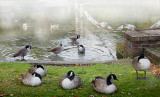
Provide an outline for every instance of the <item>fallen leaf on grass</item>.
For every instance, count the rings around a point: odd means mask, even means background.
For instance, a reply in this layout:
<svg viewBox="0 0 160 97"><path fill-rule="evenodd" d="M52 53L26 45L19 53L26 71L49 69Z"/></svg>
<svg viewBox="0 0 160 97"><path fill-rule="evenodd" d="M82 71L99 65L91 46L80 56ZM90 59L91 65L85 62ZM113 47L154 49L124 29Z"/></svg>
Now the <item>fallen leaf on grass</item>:
<svg viewBox="0 0 160 97"><path fill-rule="evenodd" d="M70 94L73 96L73 93Z"/></svg>
<svg viewBox="0 0 160 97"><path fill-rule="evenodd" d="M97 75L101 75L103 74L99 74Z"/></svg>
<svg viewBox="0 0 160 97"><path fill-rule="evenodd" d="M57 76L55 77L53 78L56 79L59 77Z"/></svg>
<svg viewBox="0 0 160 97"><path fill-rule="evenodd" d="M20 94L24 94L22 91Z"/></svg>
<svg viewBox="0 0 160 97"><path fill-rule="evenodd" d="M7 84L13 84L13 82L7 82Z"/></svg>
<svg viewBox="0 0 160 97"><path fill-rule="evenodd" d="M90 95L89 97L94 97L94 95Z"/></svg>
<svg viewBox="0 0 160 97"><path fill-rule="evenodd" d="M80 88L77 89L82 90L81 86Z"/></svg>
<svg viewBox="0 0 160 97"><path fill-rule="evenodd" d="M121 94L126 94L123 92L121 92Z"/></svg>
<svg viewBox="0 0 160 97"><path fill-rule="evenodd" d="M16 75L16 78L18 78L18 75Z"/></svg>

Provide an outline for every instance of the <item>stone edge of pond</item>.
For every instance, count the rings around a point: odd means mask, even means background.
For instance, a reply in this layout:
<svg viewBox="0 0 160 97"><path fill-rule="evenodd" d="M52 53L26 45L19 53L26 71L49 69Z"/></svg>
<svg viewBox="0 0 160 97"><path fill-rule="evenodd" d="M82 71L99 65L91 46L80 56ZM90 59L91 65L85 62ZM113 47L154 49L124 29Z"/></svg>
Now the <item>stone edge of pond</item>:
<svg viewBox="0 0 160 97"><path fill-rule="evenodd" d="M94 64L95 63L105 63L107 62L103 62L99 61L101 62L95 61L53 61L39 60L29 60L25 61L0 61L0 63L28 63L36 65L39 65L37 64L41 65L44 64L42 65L55 66L69 67L74 66L90 66Z"/></svg>
<svg viewBox="0 0 160 97"><path fill-rule="evenodd" d="M54 66L58 66L67 67L71 66L69 67L74 66L90 66L94 64L95 63L105 63L107 65L113 64L118 65L131 65L131 63L132 59L128 58L124 58L126 59L113 60L107 61L55 61L41 60L35 60L21 61L5 61L7 60L3 61L0 61L0 63L28 63L36 65L39 65L37 64L41 65L44 64L42 65Z"/></svg>

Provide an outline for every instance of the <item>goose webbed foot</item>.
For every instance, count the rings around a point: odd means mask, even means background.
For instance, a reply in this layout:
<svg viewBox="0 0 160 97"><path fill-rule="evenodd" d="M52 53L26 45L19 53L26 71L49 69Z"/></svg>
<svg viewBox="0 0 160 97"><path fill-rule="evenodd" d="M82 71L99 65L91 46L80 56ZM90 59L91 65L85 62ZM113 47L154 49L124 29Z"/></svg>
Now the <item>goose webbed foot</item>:
<svg viewBox="0 0 160 97"><path fill-rule="evenodd" d="M148 78L144 77L143 80L150 80Z"/></svg>
<svg viewBox="0 0 160 97"><path fill-rule="evenodd" d="M137 80L141 80L141 78L137 77Z"/></svg>
<svg viewBox="0 0 160 97"><path fill-rule="evenodd" d="M26 59L22 59L19 61L28 61Z"/></svg>

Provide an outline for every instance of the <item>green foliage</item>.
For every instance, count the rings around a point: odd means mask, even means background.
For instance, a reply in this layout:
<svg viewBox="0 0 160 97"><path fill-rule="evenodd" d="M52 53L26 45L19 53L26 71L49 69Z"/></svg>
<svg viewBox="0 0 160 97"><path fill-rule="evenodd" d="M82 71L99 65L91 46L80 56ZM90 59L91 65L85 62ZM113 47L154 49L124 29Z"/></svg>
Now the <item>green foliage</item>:
<svg viewBox="0 0 160 97"><path fill-rule="evenodd" d="M19 63L0 63L0 96L4 95L9 96L38 96L49 96L47 97L54 96L68 96L72 97L76 96L83 97L88 97L92 95L101 97L102 96L119 96L117 97L131 96L135 97L136 96L145 97L147 96L158 97L160 93L160 80L155 77L152 73L148 71L147 74L147 78L150 80L136 80L136 75L135 71L130 64L129 62L128 65L119 65L118 63L114 65L98 64L98 63L91 66L80 66L70 67L50 66L45 66L47 70L47 75L42 79L44 83L40 86L36 87L32 87L26 86L22 83L20 74L28 72L28 68L33 64ZM116 86L118 89L115 93L111 94L102 94L98 93L93 89L91 81L97 76L107 77L110 73L112 73L116 74L119 81L114 81ZM62 89L59 85L59 81L61 77L69 71L69 70L73 70L74 71L76 75L80 76L82 80L82 85L79 89L67 90ZM144 72L140 72L140 76L144 77L143 76Z"/></svg>

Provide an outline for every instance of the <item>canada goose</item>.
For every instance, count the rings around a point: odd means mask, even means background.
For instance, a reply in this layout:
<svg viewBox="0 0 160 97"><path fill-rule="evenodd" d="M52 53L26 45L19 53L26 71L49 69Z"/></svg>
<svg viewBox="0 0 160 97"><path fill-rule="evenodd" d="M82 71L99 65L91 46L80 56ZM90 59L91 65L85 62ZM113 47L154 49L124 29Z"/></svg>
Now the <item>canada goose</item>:
<svg viewBox="0 0 160 97"><path fill-rule="evenodd" d="M78 52L81 53L85 53L85 47L83 45L79 45L77 46L78 48Z"/></svg>
<svg viewBox="0 0 160 97"><path fill-rule="evenodd" d="M41 75L35 72L31 74L30 73L26 74L21 74L22 78L22 82L26 85L31 86L37 86L41 85L42 81L42 79Z"/></svg>
<svg viewBox="0 0 160 97"><path fill-rule="evenodd" d="M109 93L114 93L117 89L113 81L112 80L112 79L117 80L119 81L116 76L117 75L111 74L106 78L100 77L95 77L95 80L92 81L94 89L98 92L102 93L111 94Z"/></svg>
<svg viewBox="0 0 160 97"><path fill-rule="evenodd" d="M73 71L69 71L68 73L61 78L59 83L62 88L66 89L70 89L79 88L77 87L81 86L81 78L75 75Z"/></svg>
<svg viewBox="0 0 160 97"><path fill-rule="evenodd" d="M61 43L60 46L54 48L49 51L50 52L52 52L56 54L56 55L62 52L63 48Z"/></svg>
<svg viewBox="0 0 160 97"><path fill-rule="evenodd" d="M74 36L70 37L70 39L72 42L76 42L78 38L79 40L80 36L80 35L75 36L77 37Z"/></svg>
<svg viewBox="0 0 160 97"><path fill-rule="evenodd" d="M42 77L46 75L47 72L44 66L42 65L35 65L31 66L28 70L30 74L31 73L35 72L41 75Z"/></svg>
<svg viewBox="0 0 160 97"><path fill-rule="evenodd" d="M146 69L147 71L150 67L150 62L148 58L143 55L145 54L141 54L141 55L134 58L132 64L133 68L136 70L137 78L137 79L141 79L138 77L138 71L144 71L145 73L144 79L146 79Z"/></svg>
<svg viewBox="0 0 160 97"><path fill-rule="evenodd" d="M17 51L13 56L14 57L16 57L21 56L21 60L24 60L24 56L25 56L30 52L31 48L31 46L27 45L25 47Z"/></svg>

